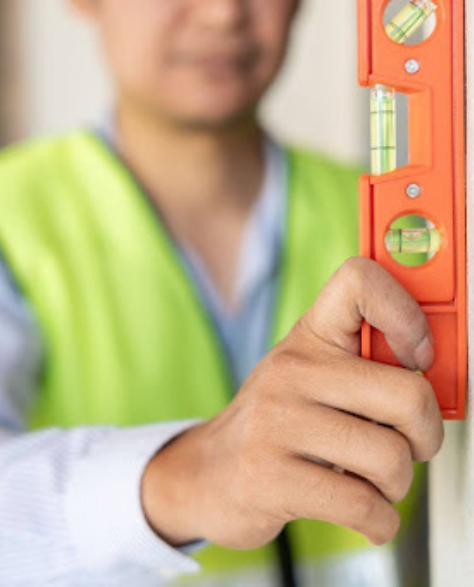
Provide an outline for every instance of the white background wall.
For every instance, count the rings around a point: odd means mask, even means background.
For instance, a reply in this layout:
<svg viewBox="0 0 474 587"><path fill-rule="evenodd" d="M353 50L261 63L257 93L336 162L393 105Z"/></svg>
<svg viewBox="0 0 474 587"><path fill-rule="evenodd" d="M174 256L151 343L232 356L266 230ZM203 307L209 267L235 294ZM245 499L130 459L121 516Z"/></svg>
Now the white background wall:
<svg viewBox="0 0 474 587"><path fill-rule="evenodd" d="M281 81L270 95L264 110L264 117L270 127L283 137L324 149L346 159L361 159L366 146L361 137L367 130L365 92L358 88L356 76L356 0L306 0L299 19L293 50ZM27 96L22 134L27 135L48 132L94 120L108 105L108 85L93 33L84 22L74 16L66 0L18 0L22 9L21 32L21 47Z"/></svg>
<svg viewBox="0 0 474 587"><path fill-rule="evenodd" d="M432 587L472 587L474 583L474 289L472 285L474 281L474 37L471 33L470 26L474 21L474 0L465 0L467 31L466 71L467 79L467 174L468 284L469 383L468 417L466 422L452 422L445 424L446 438L443 449L430 467L430 508Z"/></svg>

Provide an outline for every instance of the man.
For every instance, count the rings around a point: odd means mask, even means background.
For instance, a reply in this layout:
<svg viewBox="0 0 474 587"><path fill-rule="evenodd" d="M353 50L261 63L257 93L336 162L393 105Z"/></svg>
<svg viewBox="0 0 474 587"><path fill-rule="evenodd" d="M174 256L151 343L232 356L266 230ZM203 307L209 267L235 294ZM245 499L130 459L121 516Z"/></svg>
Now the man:
<svg viewBox="0 0 474 587"><path fill-rule="evenodd" d="M112 122L93 132L87 131L8 150L0 161L0 240L5 267L2 282L2 397L0 585L155 585L200 569L191 555L198 551L202 566L195 585L397 585L394 548L368 548L389 543L397 536L401 518L393 505L403 500L413 480L413 461L428 461L440 449L444 427L430 383L411 371L430 367L434 349L427 322L417 304L387 273L371 262L352 258L329 281L330 276L357 248L356 172L322 157L280 147L264 135L256 120L257 104L281 67L297 0L74 0L99 28L116 87L116 110ZM406 369L373 364L359 358L358 332L363 318L381 330ZM404 515L407 522L413 517L419 495L413 491ZM42 355L35 373L35 339Z"/></svg>

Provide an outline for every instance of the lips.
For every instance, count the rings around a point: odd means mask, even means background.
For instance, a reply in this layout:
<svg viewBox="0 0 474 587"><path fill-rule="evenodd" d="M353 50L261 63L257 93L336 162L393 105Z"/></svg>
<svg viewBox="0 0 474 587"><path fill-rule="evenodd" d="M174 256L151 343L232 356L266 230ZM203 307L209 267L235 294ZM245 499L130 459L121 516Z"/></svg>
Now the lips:
<svg viewBox="0 0 474 587"><path fill-rule="evenodd" d="M252 61L247 57L211 56L213 57L204 57L193 60L193 65L199 68L216 71L232 71L246 69L248 68Z"/></svg>
<svg viewBox="0 0 474 587"><path fill-rule="evenodd" d="M183 54L177 57L176 61L182 64L204 70L221 71L236 71L248 69L249 67L253 66L259 55L259 51L255 49L251 50L247 50L238 52L232 51L210 51L208 52Z"/></svg>

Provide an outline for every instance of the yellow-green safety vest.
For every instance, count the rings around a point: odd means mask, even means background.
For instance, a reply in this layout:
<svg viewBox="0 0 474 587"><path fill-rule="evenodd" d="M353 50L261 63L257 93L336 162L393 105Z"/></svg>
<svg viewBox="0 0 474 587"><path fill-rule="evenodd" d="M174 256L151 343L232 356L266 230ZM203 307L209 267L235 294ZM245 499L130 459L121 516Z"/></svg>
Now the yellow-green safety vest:
<svg viewBox="0 0 474 587"><path fill-rule="evenodd" d="M96 136L84 130L66 135L9 148L0 155L0 249L16 281L34 311L44 339L46 358L39 386L39 399L31 421L31 428L104 424L127 426L192 418L211 418L227 405L235 391L230 369L217 334L195 288L182 265L170 235L130 172ZM269 348L279 341L313 303L325 283L345 259L358 253L358 218L357 185L358 170L338 163L322 155L288 148L288 208L286 232ZM369 548L367 540L353 531L321 522L301 520L288 525L291 542L300 560L323 560L332 555ZM273 546L249 552L234 552L213 546L198 555L205 573L224 572L264 565L274 557ZM420 466L411 492L400 507L405 526L417 502L423 470Z"/></svg>

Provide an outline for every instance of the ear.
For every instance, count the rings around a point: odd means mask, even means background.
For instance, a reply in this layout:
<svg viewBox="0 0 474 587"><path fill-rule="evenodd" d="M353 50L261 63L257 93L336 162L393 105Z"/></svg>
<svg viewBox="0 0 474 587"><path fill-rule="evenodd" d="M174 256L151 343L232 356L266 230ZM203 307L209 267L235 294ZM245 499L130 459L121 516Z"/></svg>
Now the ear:
<svg viewBox="0 0 474 587"><path fill-rule="evenodd" d="M98 6L98 0L69 0L70 4L74 7L77 12L86 17L93 17L96 15Z"/></svg>

